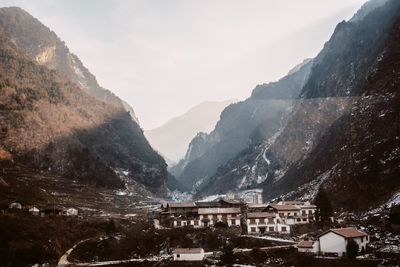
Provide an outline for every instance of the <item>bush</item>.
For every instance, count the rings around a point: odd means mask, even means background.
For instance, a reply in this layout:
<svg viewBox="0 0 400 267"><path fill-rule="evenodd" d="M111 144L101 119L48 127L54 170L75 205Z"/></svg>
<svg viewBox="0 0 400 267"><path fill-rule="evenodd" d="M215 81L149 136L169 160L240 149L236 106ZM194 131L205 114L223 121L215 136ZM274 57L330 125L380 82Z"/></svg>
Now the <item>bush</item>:
<svg viewBox="0 0 400 267"><path fill-rule="evenodd" d="M350 239L346 247L346 254L348 259L353 260L355 259L358 253L359 247L357 243L352 239Z"/></svg>

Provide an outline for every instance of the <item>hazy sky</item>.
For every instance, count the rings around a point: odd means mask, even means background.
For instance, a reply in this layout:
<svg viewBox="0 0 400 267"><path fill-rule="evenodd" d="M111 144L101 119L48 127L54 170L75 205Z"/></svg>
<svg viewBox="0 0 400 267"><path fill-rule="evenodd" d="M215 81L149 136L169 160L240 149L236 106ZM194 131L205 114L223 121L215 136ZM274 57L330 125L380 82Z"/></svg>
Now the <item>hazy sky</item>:
<svg viewBox="0 0 400 267"><path fill-rule="evenodd" d="M191 107L205 100L223 100L233 98L243 99L250 95L251 91L257 84L275 80L286 74L291 67L308 57L314 57L329 38L338 22L348 19L366 0L105 0L1 0L0 6L20 6L32 14L57 33L98 79L101 85L111 90L133 106L144 129L154 128L170 118L182 113Z"/></svg>

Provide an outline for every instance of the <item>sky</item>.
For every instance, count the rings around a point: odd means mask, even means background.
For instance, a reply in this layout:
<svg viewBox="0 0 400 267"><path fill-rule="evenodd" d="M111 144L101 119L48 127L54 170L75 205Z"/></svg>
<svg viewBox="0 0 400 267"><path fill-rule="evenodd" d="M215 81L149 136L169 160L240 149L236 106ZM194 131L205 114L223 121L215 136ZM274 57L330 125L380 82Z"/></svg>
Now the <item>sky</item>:
<svg viewBox="0 0 400 267"><path fill-rule="evenodd" d="M173 117L182 114L190 108L206 100L220 101L233 98L244 99L250 95L253 88L258 84L274 81L285 75L289 70L304 59L316 56L330 36L339 22L349 19L366 0L187 0L0 0L0 6L19 6L26 10L55 32L82 61L97 78L101 86L109 89L129 103L134 109L142 127L147 130L157 127Z"/></svg>

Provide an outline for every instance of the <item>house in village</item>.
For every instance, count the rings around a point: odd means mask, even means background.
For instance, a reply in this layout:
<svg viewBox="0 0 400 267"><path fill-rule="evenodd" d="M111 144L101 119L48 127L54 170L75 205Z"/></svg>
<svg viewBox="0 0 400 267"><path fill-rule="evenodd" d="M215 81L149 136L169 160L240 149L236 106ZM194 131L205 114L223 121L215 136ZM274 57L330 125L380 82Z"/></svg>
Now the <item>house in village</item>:
<svg viewBox="0 0 400 267"><path fill-rule="evenodd" d="M34 215L39 215L40 211L37 207L33 206L34 207L29 208L29 212Z"/></svg>
<svg viewBox="0 0 400 267"><path fill-rule="evenodd" d="M11 203L10 201L8 208L11 209L20 209L18 210L22 209L22 203L18 201L12 201Z"/></svg>
<svg viewBox="0 0 400 267"><path fill-rule="evenodd" d="M366 247L369 242L369 236L365 233L355 228L349 227L350 228L345 228L331 229L324 233L319 236L319 253L323 255L342 256L346 256L346 247L349 241L350 240L354 240L358 245L360 251L365 251Z"/></svg>
<svg viewBox="0 0 400 267"><path fill-rule="evenodd" d="M250 212L248 213L247 214L247 232L250 234L263 234L269 232L273 232L290 233L290 227L287 225L282 224L278 223L278 219L276 214L268 212Z"/></svg>
<svg viewBox="0 0 400 267"><path fill-rule="evenodd" d="M176 248L173 252L173 260L176 261L202 261L204 258L204 254L205 256L204 250L201 248Z"/></svg>
<svg viewBox="0 0 400 267"><path fill-rule="evenodd" d="M281 203L267 204L249 204L247 210L247 229L249 234L262 234L268 232L277 232L287 234L291 233L291 226L297 224L305 224L314 221L316 206L312 205L308 202L279 202Z"/></svg>
<svg viewBox="0 0 400 267"><path fill-rule="evenodd" d="M240 226L241 214L241 209L238 207L225 207L218 208L220 207L214 208L199 208L198 211L200 221L202 226L204 227L216 225L218 223L222 223L228 226Z"/></svg>
<svg viewBox="0 0 400 267"><path fill-rule="evenodd" d="M78 209L74 208L69 208L65 210L65 215L68 216L78 216Z"/></svg>
<svg viewBox="0 0 400 267"><path fill-rule="evenodd" d="M220 200L209 202L166 202L161 205L160 224L165 226L174 227L191 226L195 228L213 226L220 222L220 223L224 223L229 226L240 225L241 213L241 208L243 203L239 201L218 199Z"/></svg>
<svg viewBox="0 0 400 267"><path fill-rule="evenodd" d="M319 252L319 241L311 240L301 240L296 246L297 248L299 253L312 254L317 255Z"/></svg>

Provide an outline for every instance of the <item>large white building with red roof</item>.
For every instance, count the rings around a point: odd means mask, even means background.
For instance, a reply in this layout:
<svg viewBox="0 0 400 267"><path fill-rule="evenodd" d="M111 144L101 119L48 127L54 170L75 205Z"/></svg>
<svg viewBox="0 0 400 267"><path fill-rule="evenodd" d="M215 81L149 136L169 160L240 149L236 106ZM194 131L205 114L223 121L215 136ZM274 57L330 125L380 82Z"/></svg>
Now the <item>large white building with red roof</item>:
<svg viewBox="0 0 400 267"><path fill-rule="evenodd" d="M350 227L348 228L343 228L331 229L319 236L319 246L320 254L324 255L341 256L346 256L346 246L350 240L354 240L358 245L360 251L365 251L366 247L369 242L369 237L366 233L355 228Z"/></svg>

